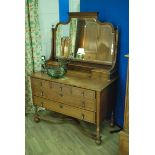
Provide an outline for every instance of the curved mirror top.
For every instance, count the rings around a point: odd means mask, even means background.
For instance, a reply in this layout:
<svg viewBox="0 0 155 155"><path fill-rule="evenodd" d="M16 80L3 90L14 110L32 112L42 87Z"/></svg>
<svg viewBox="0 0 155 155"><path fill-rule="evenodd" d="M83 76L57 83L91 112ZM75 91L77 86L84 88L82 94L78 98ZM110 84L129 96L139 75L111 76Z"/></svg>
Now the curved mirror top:
<svg viewBox="0 0 155 155"><path fill-rule="evenodd" d="M102 63L102 62L112 64L114 52L115 33L114 33L111 25L106 23L104 24L97 22L95 18L71 18L70 22L67 24L60 24L57 26L56 33L56 58L60 57L71 58L77 60L97 62Z"/></svg>

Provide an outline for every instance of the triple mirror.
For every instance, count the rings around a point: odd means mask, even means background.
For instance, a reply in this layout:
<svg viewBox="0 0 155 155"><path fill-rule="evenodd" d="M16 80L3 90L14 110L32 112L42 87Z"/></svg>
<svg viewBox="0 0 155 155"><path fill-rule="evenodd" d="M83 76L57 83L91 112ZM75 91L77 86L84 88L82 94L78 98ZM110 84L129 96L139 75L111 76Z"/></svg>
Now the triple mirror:
<svg viewBox="0 0 155 155"><path fill-rule="evenodd" d="M66 23L59 23L56 25L55 32L55 57L58 58L62 57L65 58L69 58L73 60L74 61L83 61L87 62L101 63L112 64L114 60L116 52L116 32L112 24L110 23L103 22L105 23L103 23L97 20L97 13L93 13L93 17L86 14L83 16L78 16L77 17L75 13L70 13L70 18L68 22Z"/></svg>

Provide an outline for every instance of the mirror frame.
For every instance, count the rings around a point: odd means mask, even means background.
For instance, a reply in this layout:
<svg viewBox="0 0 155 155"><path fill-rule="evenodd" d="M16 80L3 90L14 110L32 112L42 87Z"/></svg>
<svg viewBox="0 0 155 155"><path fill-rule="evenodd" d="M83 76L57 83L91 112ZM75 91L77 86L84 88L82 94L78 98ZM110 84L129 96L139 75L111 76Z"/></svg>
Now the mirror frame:
<svg viewBox="0 0 155 155"><path fill-rule="evenodd" d="M112 60L112 64L106 63L105 61L101 62L97 62L86 60L75 59L71 59L71 61L69 65L71 69L78 66L83 68L87 68L89 71L89 69L93 69L97 67L99 68L103 68L103 65L107 70L111 70L111 71L115 69L117 57L118 38L118 28L114 28L114 26L109 22L102 22L98 20L98 12L69 12L69 18L67 22L60 22L56 24L55 29L53 24L52 26L52 43L51 54L49 59L48 62L51 61L57 61L56 54L56 33L57 29L60 24L65 25L69 24L69 23L71 20L71 18L92 18L96 19L96 23L100 24L101 25L109 25L111 27L112 31L113 34L114 32L114 54Z"/></svg>

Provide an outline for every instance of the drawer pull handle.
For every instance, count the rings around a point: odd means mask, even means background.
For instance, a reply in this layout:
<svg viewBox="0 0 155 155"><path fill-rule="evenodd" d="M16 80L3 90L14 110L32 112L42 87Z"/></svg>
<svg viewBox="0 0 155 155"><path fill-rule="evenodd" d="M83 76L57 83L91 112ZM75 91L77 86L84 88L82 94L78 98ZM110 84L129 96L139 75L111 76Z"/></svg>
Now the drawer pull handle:
<svg viewBox="0 0 155 155"><path fill-rule="evenodd" d="M41 96L43 96L43 92L41 92Z"/></svg>
<svg viewBox="0 0 155 155"><path fill-rule="evenodd" d="M83 95L81 96L84 96L84 92L80 93Z"/></svg>
<svg viewBox="0 0 155 155"><path fill-rule="evenodd" d="M52 88L53 88L52 83L49 83L49 87Z"/></svg>
<svg viewBox="0 0 155 155"><path fill-rule="evenodd" d="M41 102L41 106L42 108L44 103L42 102Z"/></svg>
<svg viewBox="0 0 155 155"><path fill-rule="evenodd" d="M40 86L42 86L42 82L40 82Z"/></svg>
<svg viewBox="0 0 155 155"><path fill-rule="evenodd" d="M82 101L82 107L85 107L85 103L86 102Z"/></svg>
<svg viewBox="0 0 155 155"><path fill-rule="evenodd" d="M62 91L62 87L60 87L60 91Z"/></svg>
<svg viewBox="0 0 155 155"><path fill-rule="evenodd" d="M84 114L81 115L81 120L84 120Z"/></svg>
<svg viewBox="0 0 155 155"><path fill-rule="evenodd" d="M59 94L59 96L63 97L63 94Z"/></svg>
<svg viewBox="0 0 155 155"><path fill-rule="evenodd" d="M63 108L63 105L59 105L60 108Z"/></svg>

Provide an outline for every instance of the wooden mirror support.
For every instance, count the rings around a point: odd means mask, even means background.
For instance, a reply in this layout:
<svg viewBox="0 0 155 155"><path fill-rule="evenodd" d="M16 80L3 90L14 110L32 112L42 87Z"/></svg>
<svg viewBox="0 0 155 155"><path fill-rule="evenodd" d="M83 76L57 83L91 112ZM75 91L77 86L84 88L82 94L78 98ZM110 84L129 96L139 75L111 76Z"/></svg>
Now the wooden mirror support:
<svg viewBox="0 0 155 155"><path fill-rule="evenodd" d="M52 27L52 50L50 59L46 63L47 66L51 66L57 64L58 56L62 56L74 55L68 65L68 69L66 74L63 78L55 79L48 76L47 73L38 72L31 74L31 80L33 99L33 103L36 108L35 121L37 122L41 119L45 119L38 115L37 108L42 107L48 110L52 111L69 116L75 119L91 123L96 126L96 131L94 137L97 144L101 144L101 126L102 122L106 119L110 120L111 116L116 116L111 114L113 114L115 105L116 97L116 82L118 77L117 72L117 50L118 34L118 30L114 28L112 24L107 22L101 22L97 20L99 14L94 12L89 13L82 12L78 13L69 13L69 18L68 22L64 23L58 23L55 27ZM62 50L59 54L55 52L59 52L57 48L56 41L57 30L60 24L61 25L69 24L68 23L74 18L87 21L93 19L94 25L97 25L97 28L101 34L100 36L96 35L94 39L93 34L96 30L92 27L87 25L89 29L84 30L85 35L83 40L84 42L83 46L84 50L88 54L81 58L77 57L75 51L69 51L69 55L65 53L65 50L69 48L69 43L70 38L64 36L58 41L63 41L63 45ZM104 27L108 27L108 33L105 32L106 36L102 34L102 27L104 32ZM106 46L111 48L111 52L105 48L102 47ZM114 118L112 118L111 124L114 125ZM93 32L90 37L89 30ZM112 44L108 42L112 38ZM95 55L89 57L92 53ZM79 41L81 38L78 35ZM94 53L93 49L97 50ZM80 46L77 48L81 48L81 44ZM102 55L99 55L101 51ZM92 52L90 55L89 51ZM64 46L68 46L67 48Z"/></svg>
<svg viewBox="0 0 155 155"><path fill-rule="evenodd" d="M97 43L95 44L101 44L96 46L97 52L101 60L102 59L104 60L102 61L95 61L87 59L88 60L72 59L71 57L71 61L68 66L68 69L72 70L76 70L85 71L91 73L93 77L95 73L103 72L101 73L109 79L109 80L113 78L117 75L117 66L116 68L117 63L116 62L117 58L117 54L118 34L118 29L114 27L111 23L107 22L100 22L98 19L98 13L94 12L75 12L73 13L69 13L69 20L65 23L59 22L55 27L55 29L53 25L52 30L52 42L51 55L48 61L47 60L47 65L51 65L53 61L57 61L56 52L56 38L58 27L65 25L70 24L71 20L73 19L77 19L83 21L89 22L92 18L93 20L92 24L93 23L97 24L96 25L96 29L92 29L89 33L93 33L94 35L88 36L84 35L87 37L84 37L89 39L85 40L80 40L80 42L85 42L85 46L89 46L92 42L92 41ZM109 49L108 53L106 47L109 42L109 46L110 46L108 32L110 34L111 34L113 53L111 54ZM97 28L99 32L98 37L96 33L96 36L95 34L97 30L96 30ZM81 36L77 34L78 32L75 33L78 35L74 37L78 37ZM107 28L107 33L103 33L106 32ZM91 39L88 38L92 37L91 38ZM98 41L95 40L98 39ZM99 54L102 53L104 54Z"/></svg>

